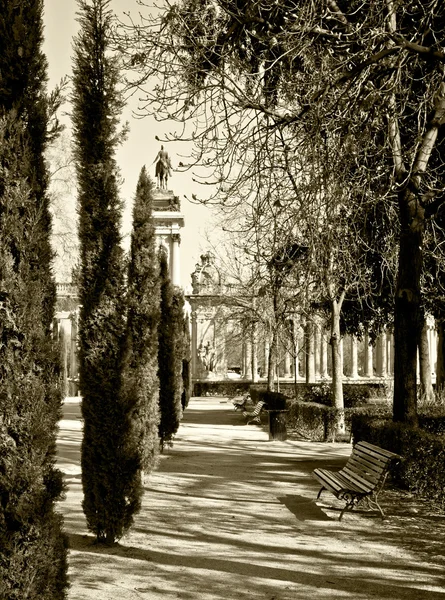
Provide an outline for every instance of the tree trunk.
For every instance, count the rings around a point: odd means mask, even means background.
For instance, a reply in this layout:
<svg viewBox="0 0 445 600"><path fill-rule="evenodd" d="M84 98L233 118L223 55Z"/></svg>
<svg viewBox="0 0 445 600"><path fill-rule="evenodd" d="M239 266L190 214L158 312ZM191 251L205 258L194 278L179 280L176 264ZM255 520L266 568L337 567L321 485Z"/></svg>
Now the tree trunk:
<svg viewBox="0 0 445 600"><path fill-rule="evenodd" d="M416 426L418 422L417 417L417 349L422 323L420 280L422 269L422 249L424 229L424 211L417 197L417 192L409 187L400 193L399 204L400 223L401 227L398 268L398 277L395 301L394 341L395 349L393 416L394 421L403 422Z"/></svg>
<svg viewBox="0 0 445 600"><path fill-rule="evenodd" d="M334 403L334 407L340 411L337 423L337 433L345 433L344 411L343 388L343 381L342 364L340 342L340 315L341 305L334 300L331 304L331 336L330 340L332 356L332 391Z"/></svg>
<svg viewBox="0 0 445 600"><path fill-rule="evenodd" d="M315 352L314 343L314 324L312 320L308 318L306 321L305 332L305 348L306 370L306 383L315 383L315 361L314 350Z"/></svg>
<svg viewBox="0 0 445 600"><path fill-rule="evenodd" d="M268 371L267 378L267 391L274 391L274 385L275 371L276 361L277 339L277 335L276 328L273 328L272 336L269 349Z"/></svg>
<svg viewBox="0 0 445 600"><path fill-rule="evenodd" d="M439 393L444 389L445 383L445 320L436 320L437 328L438 339L437 356L436 379L436 392Z"/></svg>
<svg viewBox="0 0 445 600"><path fill-rule="evenodd" d="M431 372L431 368L429 354L428 331L427 322L425 318L424 318L419 340L419 355L420 377L420 386L422 395L425 401L431 401L434 397L434 393L432 385Z"/></svg>

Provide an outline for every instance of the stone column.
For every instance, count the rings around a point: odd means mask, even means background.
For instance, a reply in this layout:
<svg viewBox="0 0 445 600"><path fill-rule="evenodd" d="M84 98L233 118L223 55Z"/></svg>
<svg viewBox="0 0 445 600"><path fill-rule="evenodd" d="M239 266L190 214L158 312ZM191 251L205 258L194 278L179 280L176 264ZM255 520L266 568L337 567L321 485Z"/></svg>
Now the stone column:
<svg viewBox="0 0 445 600"><path fill-rule="evenodd" d="M365 332L364 343L364 351L365 349L364 358L364 375L368 377L373 377L373 348L370 342L369 334Z"/></svg>
<svg viewBox="0 0 445 600"><path fill-rule="evenodd" d="M172 243L172 267L171 276L172 284L176 286L181 286L180 269L180 234L175 233L171 235Z"/></svg>
<svg viewBox="0 0 445 600"><path fill-rule="evenodd" d="M264 341L264 370L263 377L267 378L269 361L270 349L270 342L266 334L266 337Z"/></svg>
<svg viewBox="0 0 445 600"><path fill-rule="evenodd" d="M298 334L299 336L299 329L298 322L292 319L293 335L293 341L294 363L294 380L298 380L300 376L300 358L299 354L300 348L299 339Z"/></svg>
<svg viewBox="0 0 445 600"><path fill-rule="evenodd" d="M319 379L321 375L321 329L317 320L314 325L314 369L315 379Z"/></svg>
<svg viewBox="0 0 445 600"><path fill-rule="evenodd" d="M198 377L199 375L197 365L197 315L196 311L192 311L191 316L191 365L192 377Z"/></svg>
<svg viewBox="0 0 445 600"><path fill-rule="evenodd" d="M387 373L386 364L386 333L383 331L377 339L376 346L376 357L377 361L376 368L376 373L378 377L386 377Z"/></svg>
<svg viewBox="0 0 445 600"><path fill-rule="evenodd" d="M358 341L356 335L350 335L351 349L351 371L350 375L351 379L358 379Z"/></svg>
<svg viewBox="0 0 445 600"><path fill-rule="evenodd" d="M253 322L251 328L251 348L252 346L251 357L252 381L257 382L259 377L258 374L258 349L257 345L258 325L256 322Z"/></svg>
<svg viewBox="0 0 445 600"><path fill-rule="evenodd" d="M386 336L386 345L387 357L386 355L387 373L389 375L393 375L394 371L394 340L392 332L388 332Z"/></svg>
<svg viewBox="0 0 445 600"><path fill-rule="evenodd" d="M324 379L328 378L328 346L325 332L322 330L320 341L320 377Z"/></svg>
<svg viewBox="0 0 445 600"><path fill-rule="evenodd" d="M343 376L344 374L344 357L343 342L343 338L341 338L339 342L339 346L340 366L340 372Z"/></svg>
<svg viewBox="0 0 445 600"><path fill-rule="evenodd" d="M306 323L305 332L305 342L306 364L306 383L314 383L315 381L314 339L314 324L309 318Z"/></svg>
<svg viewBox="0 0 445 600"><path fill-rule="evenodd" d="M70 371L69 375L72 380L78 377L78 360L77 347L78 325L78 317L79 315L77 311L74 311L71 315L71 329L70 352Z"/></svg>

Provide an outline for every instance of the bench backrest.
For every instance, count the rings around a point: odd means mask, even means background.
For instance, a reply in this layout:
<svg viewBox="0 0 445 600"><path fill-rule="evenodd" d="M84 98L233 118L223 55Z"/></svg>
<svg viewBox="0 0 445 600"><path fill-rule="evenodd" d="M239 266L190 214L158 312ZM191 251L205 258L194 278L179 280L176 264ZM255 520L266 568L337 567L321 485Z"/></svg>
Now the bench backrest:
<svg viewBox="0 0 445 600"><path fill-rule="evenodd" d="M252 410L252 415L257 416L261 411L266 402L263 401L259 401L255 406L253 412Z"/></svg>
<svg viewBox="0 0 445 600"><path fill-rule="evenodd" d="M391 462L395 459L400 459L398 455L367 442L362 441L356 444L350 457L342 472L349 478L356 481L359 484L366 484L373 489L378 486L384 481Z"/></svg>

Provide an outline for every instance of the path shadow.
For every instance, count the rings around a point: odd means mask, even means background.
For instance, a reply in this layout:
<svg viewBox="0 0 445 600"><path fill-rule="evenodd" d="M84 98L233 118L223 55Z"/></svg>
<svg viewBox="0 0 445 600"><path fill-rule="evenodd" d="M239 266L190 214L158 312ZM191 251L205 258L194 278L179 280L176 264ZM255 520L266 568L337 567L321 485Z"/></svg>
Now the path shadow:
<svg viewBox="0 0 445 600"><path fill-rule="evenodd" d="M282 504L300 521L330 521L331 519L324 513L322 509L311 500L306 497L299 495L285 495L277 498L281 504Z"/></svg>

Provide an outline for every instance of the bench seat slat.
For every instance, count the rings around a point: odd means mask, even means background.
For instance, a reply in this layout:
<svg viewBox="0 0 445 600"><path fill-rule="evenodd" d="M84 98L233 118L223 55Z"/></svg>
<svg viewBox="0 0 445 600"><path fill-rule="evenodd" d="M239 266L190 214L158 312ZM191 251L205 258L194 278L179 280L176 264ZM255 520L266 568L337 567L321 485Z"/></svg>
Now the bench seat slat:
<svg viewBox="0 0 445 600"><path fill-rule="evenodd" d="M385 468L379 467L381 466L376 467L375 465L370 465L365 461L358 460L356 456L352 456L347 463L347 466L355 469L361 472L364 472L372 476L380 477L381 473L385 471Z"/></svg>
<svg viewBox="0 0 445 600"><path fill-rule="evenodd" d="M384 457L376 456L361 448L356 448L353 452L356 456L368 461L374 464L384 466L392 459Z"/></svg>
<svg viewBox="0 0 445 600"><path fill-rule="evenodd" d="M364 446L359 443L354 447L354 451L358 454L373 460L379 461L385 464L395 456L389 456L381 454L368 447Z"/></svg>
<svg viewBox="0 0 445 600"><path fill-rule="evenodd" d="M365 478L345 468L341 473L342 476L356 486L361 488L365 491L370 492L375 487L378 482L375 482Z"/></svg>
<svg viewBox="0 0 445 600"><path fill-rule="evenodd" d="M398 455L385 449L379 447L372 444L368 442L362 441L357 444L356 447L360 447L364 449L368 449L383 457L390 459L400 458Z"/></svg>
<svg viewBox="0 0 445 600"><path fill-rule="evenodd" d="M371 471L367 471L362 468L358 468L355 464L349 461L344 468L345 471L351 472L362 477L365 477L367 481L377 484L381 478L384 471L379 472Z"/></svg>
<svg viewBox="0 0 445 600"><path fill-rule="evenodd" d="M316 478L324 485L329 486L337 493L349 491L359 493L367 493L371 490L368 486L364 486L358 482L354 482L347 478L340 472L332 472L327 470L317 469L317 474L321 476Z"/></svg>

